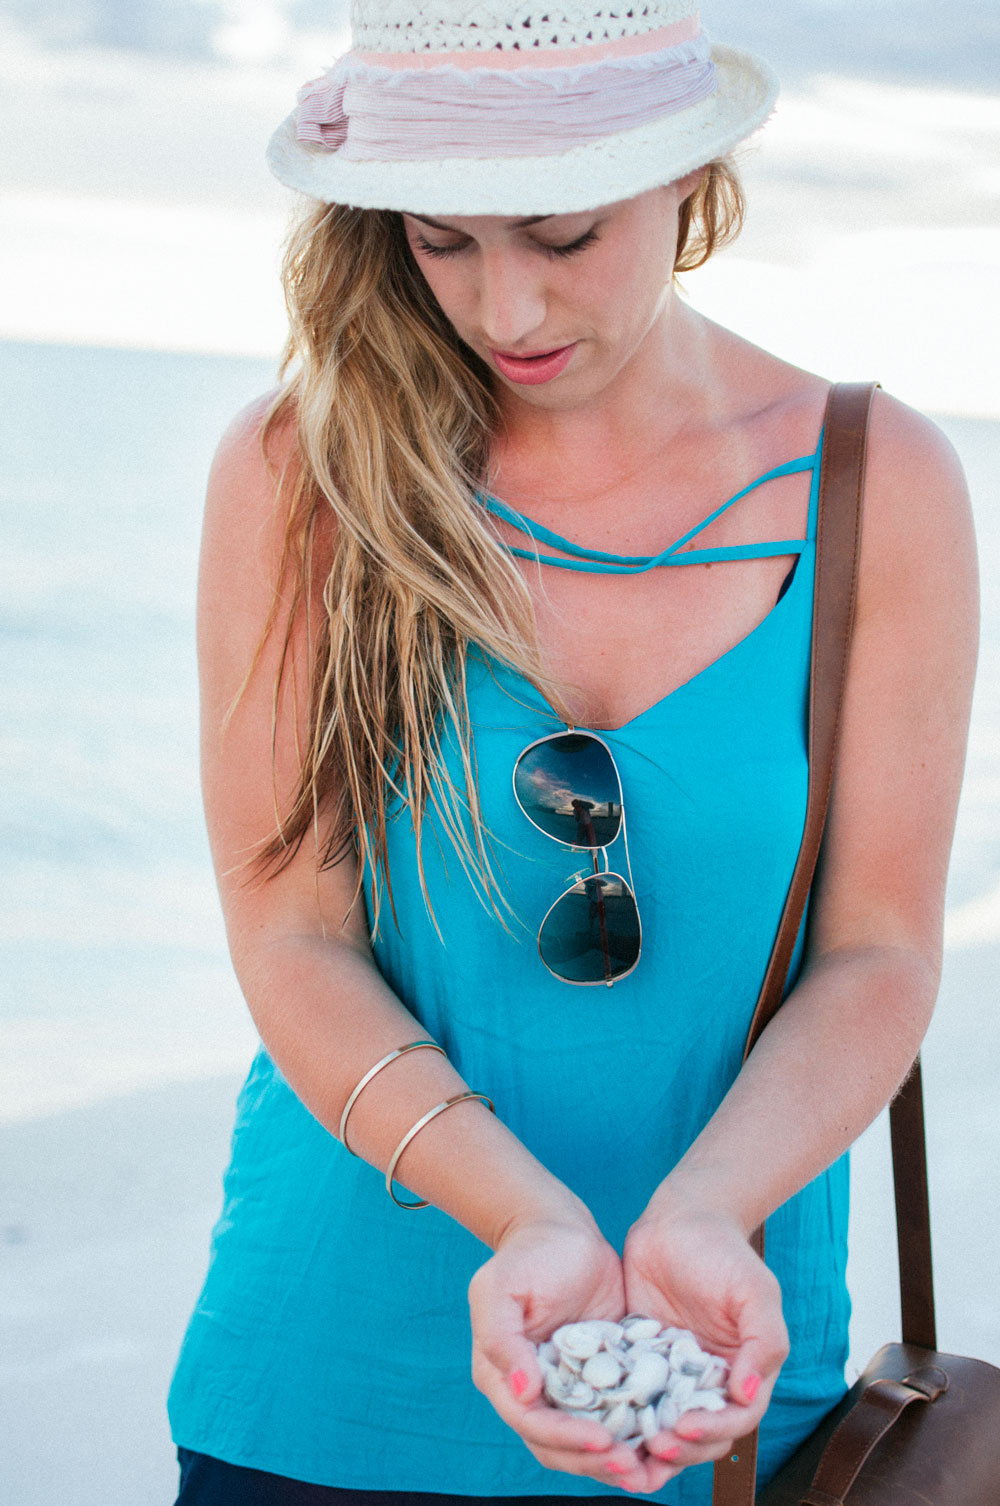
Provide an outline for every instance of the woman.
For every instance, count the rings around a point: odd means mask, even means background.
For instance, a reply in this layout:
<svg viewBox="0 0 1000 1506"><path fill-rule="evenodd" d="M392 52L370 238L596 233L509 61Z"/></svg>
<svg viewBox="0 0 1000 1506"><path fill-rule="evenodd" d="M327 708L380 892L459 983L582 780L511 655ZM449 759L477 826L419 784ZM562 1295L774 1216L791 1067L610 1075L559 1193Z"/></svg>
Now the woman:
<svg viewBox="0 0 1000 1506"><path fill-rule="evenodd" d="M635 1491L687 1506L710 1499L711 1462L762 1421L760 1479L771 1474L845 1389L846 1149L895 1091L918 1049L938 987L945 876L963 760L975 655L975 565L968 501L955 456L934 426L882 392L873 406L858 605L836 778L823 855L786 1003L741 1071L742 1048L801 837L818 466L827 384L710 323L679 299L674 279L737 227L741 200L728 152L769 113L774 87L763 64L707 43L683 0L616 12L581 3L535 19L512 6L441 2L431 8L356 3L353 53L305 91L270 152L278 176L311 196L286 264L296 375L239 417L223 440L209 481L200 606L205 802L234 963L263 1042L242 1094L212 1263L179 1360L169 1409L183 1469L180 1502L329 1502L360 1494L553 1497ZM732 1363L723 1411L690 1413L639 1450L544 1403L534 1345L564 1322L634 1311L689 1329ZM768 1267L747 1242L768 1217Z"/></svg>

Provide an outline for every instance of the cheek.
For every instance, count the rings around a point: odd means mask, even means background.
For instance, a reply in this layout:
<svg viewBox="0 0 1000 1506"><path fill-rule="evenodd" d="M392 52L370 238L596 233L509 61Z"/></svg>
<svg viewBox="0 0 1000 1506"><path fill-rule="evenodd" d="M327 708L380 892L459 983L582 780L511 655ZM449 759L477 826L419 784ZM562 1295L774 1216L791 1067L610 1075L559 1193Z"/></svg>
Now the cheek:
<svg viewBox="0 0 1000 1506"><path fill-rule="evenodd" d="M414 261L418 271L447 319L457 328L461 327L463 306L467 297L467 290L463 293L463 281L458 267L443 259L436 259L414 253Z"/></svg>
<svg viewBox="0 0 1000 1506"><path fill-rule="evenodd" d="M613 339L628 341L633 334L644 332L659 306L670 277L671 267L663 258L646 255L635 256L634 249L631 254L613 258L590 278L595 308L601 308L601 323L606 333Z"/></svg>

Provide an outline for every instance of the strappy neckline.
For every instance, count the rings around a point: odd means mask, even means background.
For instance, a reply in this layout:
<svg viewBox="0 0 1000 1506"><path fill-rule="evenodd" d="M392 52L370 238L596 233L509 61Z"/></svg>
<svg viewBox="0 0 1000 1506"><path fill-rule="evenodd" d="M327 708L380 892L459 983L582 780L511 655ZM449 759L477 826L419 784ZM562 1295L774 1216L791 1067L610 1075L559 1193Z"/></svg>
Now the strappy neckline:
<svg viewBox="0 0 1000 1506"><path fill-rule="evenodd" d="M752 643L763 637L791 607L797 596L797 589L802 570L797 567L788 588L758 623L732 645L724 650L706 665L634 715L612 727L594 726L577 719L572 724L575 728L613 737L628 734L641 723L711 678L731 658L749 649ZM560 726L567 725L538 686L519 671L482 651L491 664L492 674L516 680L536 701L540 710L558 720Z"/></svg>
<svg viewBox="0 0 1000 1506"><path fill-rule="evenodd" d="M640 574L659 567L798 554L815 538L815 495L811 495L805 539L771 540L753 544L691 549L685 547L738 501L769 481L787 475L816 470L822 450L822 433L816 450L812 455L798 457L771 468L732 495L665 549L652 556L621 555L587 548L571 541L492 496L477 494L477 500L492 514L532 539L537 548L529 549L506 543L507 550L515 556L558 568L600 574ZM540 553L539 543L559 549L571 558Z"/></svg>
<svg viewBox="0 0 1000 1506"><path fill-rule="evenodd" d="M627 735L642 722L708 680L725 663L765 635L797 599L803 571L799 562L787 588L754 627L707 664L638 713L613 727L588 728L582 721L573 725L608 736ZM776 475L812 470L806 539L791 541L796 547L785 547L789 541L780 541L783 545L735 546L725 554L727 558L763 557L779 553L803 553L814 545L818 515L820 462L822 453L822 433L814 456L799 458L772 469L730 498L673 546L671 550L681 548L688 537L693 537L736 501ZM538 702L540 709L562 721L552 704L536 684L518 671L483 651L494 676L515 679ZM697 562L708 553L713 559L720 556L713 551L698 550L686 552L681 560L664 561L668 563ZM553 564L588 569L588 564L552 559ZM511 550L533 560L540 558L534 552ZM627 567L608 568L604 573L626 573ZM749 549L757 552L750 556L742 552ZM585 551L589 554L601 555L599 551ZM570 546L582 552L581 546Z"/></svg>

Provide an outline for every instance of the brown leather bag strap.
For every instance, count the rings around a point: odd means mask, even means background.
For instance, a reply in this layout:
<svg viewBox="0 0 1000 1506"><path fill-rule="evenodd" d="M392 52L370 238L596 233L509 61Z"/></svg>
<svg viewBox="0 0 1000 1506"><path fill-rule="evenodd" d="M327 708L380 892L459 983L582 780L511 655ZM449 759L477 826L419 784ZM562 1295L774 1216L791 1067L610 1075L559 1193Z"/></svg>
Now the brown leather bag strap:
<svg viewBox="0 0 1000 1506"><path fill-rule="evenodd" d="M867 384L836 384L830 389L824 421L817 530L809 703L808 796L803 835L776 938L747 1037L744 1061L782 1003L787 976L819 854L833 776L834 760L856 598L862 506L869 414L877 383Z"/></svg>
<svg viewBox="0 0 1000 1506"><path fill-rule="evenodd" d="M920 1056L891 1106L890 1116L899 1270L902 1337L904 1342L931 1350L937 1348L925 1128Z"/></svg>
<svg viewBox="0 0 1000 1506"><path fill-rule="evenodd" d="M867 1386L858 1402L845 1416L831 1436L821 1457L811 1486L801 1500L800 1506L844 1506L845 1498L871 1452L908 1407L917 1402L926 1403L936 1401L948 1388L948 1377L941 1369L929 1366L921 1368L901 1381L880 1377Z"/></svg>
<svg viewBox="0 0 1000 1506"><path fill-rule="evenodd" d="M716 1462L713 1469L713 1485L712 1506L754 1506L755 1494L758 1434L756 1430L737 1441L730 1455Z"/></svg>
<svg viewBox="0 0 1000 1506"><path fill-rule="evenodd" d="M777 933L747 1037L744 1061L782 1003L787 977L819 854L833 776L834 758L856 596L868 420L877 383L833 385L829 393L824 420L818 507L809 704L807 807L802 840ZM753 1506L755 1495L757 1433L741 1439L731 1455L716 1463L713 1474L713 1506ZM760 1228L752 1238L753 1247L763 1257L764 1231Z"/></svg>

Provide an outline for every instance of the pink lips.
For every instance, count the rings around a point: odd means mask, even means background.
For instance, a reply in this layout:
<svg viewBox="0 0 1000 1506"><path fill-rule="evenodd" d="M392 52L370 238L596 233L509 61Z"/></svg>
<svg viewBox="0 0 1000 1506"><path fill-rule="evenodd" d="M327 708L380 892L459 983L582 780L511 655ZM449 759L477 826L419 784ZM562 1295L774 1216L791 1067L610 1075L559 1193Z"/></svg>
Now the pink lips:
<svg viewBox="0 0 1000 1506"><path fill-rule="evenodd" d="M547 382L562 372L570 361L576 346L575 342L569 345L529 356L516 356L491 349L490 354L498 370L512 381L525 385L534 385Z"/></svg>

